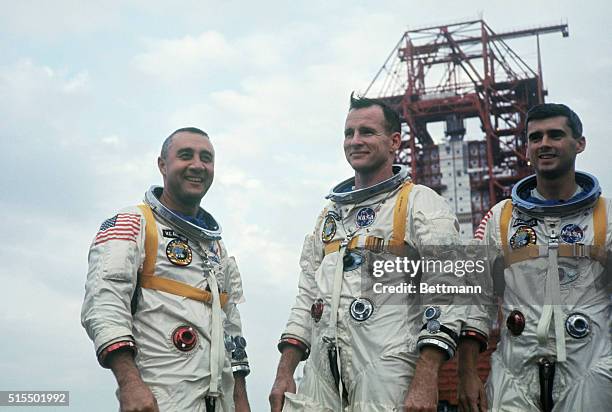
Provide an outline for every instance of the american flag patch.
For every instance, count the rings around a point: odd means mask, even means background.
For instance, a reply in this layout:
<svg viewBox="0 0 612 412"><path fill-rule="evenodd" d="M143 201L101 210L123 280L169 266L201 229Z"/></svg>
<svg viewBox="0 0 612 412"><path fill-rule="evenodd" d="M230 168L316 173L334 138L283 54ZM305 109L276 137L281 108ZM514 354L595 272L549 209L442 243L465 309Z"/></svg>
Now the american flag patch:
<svg viewBox="0 0 612 412"><path fill-rule="evenodd" d="M480 224L475 233L475 238L479 240L482 240L484 236L486 226L488 221L492 215L492 210L489 210L485 216L483 218L480 223Z"/></svg>
<svg viewBox="0 0 612 412"><path fill-rule="evenodd" d="M123 240L136 242L137 237L140 232L140 222L141 218L139 214L123 213L125 214L118 214L104 221L101 225L99 231L96 236L94 243L96 245L103 243L109 240Z"/></svg>

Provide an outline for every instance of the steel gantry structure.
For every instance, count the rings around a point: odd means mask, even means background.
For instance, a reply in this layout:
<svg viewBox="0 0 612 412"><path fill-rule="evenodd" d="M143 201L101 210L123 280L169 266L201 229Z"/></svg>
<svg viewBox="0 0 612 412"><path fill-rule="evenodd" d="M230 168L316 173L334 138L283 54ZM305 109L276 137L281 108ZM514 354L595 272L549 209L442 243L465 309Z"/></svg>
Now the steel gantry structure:
<svg viewBox="0 0 612 412"><path fill-rule="evenodd" d="M430 186L447 197L454 206L460 221L464 220L466 233L468 227L475 228L486 211L498 201L510 194L512 185L530 172L525 155L526 144L524 121L527 110L535 104L543 102L547 93L543 86L539 36L544 34L559 32L565 37L569 36L568 24L558 24L497 33L482 18L469 21L421 28L405 32L365 92L366 96L381 98L401 114L404 130L401 147L397 155L397 162L409 165L414 181ZM527 36L537 36L537 68L532 68L508 46L506 41ZM466 131L465 121L471 118L480 120L481 139L462 141ZM445 139L437 145L427 126L437 122L443 122Z"/></svg>

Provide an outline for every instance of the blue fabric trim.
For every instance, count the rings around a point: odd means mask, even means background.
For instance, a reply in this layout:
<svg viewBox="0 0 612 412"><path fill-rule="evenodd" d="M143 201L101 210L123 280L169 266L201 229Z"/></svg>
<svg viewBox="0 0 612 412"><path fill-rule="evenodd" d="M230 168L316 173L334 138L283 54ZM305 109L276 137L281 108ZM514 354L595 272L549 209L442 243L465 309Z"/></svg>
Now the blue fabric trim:
<svg viewBox="0 0 612 412"><path fill-rule="evenodd" d="M198 212L198 216L191 216L183 214L175 210L171 211L182 219L191 223L201 228L208 230L213 230L217 227L210 227L207 221L207 217L200 209Z"/></svg>
<svg viewBox="0 0 612 412"><path fill-rule="evenodd" d="M571 198L567 200L560 199L558 200L546 200L531 196L532 187L527 187L522 190L518 193L521 198L530 203L545 206L554 206L563 205L581 200L590 196L592 191L594 187L593 181L580 179L578 175L576 175L577 183L583 190L578 193Z"/></svg>

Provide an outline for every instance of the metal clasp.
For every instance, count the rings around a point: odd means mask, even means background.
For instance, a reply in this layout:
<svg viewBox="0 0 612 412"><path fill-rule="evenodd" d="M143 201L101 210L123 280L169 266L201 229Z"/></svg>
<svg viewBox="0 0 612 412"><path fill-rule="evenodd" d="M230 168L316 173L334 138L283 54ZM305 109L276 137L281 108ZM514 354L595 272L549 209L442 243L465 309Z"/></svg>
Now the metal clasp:
<svg viewBox="0 0 612 412"><path fill-rule="evenodd" d="M548 246L549 249L558 249L559 245L559 236L557 228L560 224L559 218L555 217L545 217L544 220L547 231L550 233L549 237Z"/></svg>
<svg viewBox="0 0 612 412"><path fill-rule="evenodd" d="M559 239L557 233L553 230L550 236L548 244L549 248L558 248L559 246Z"/></svg>
<svg viewBox="0 0 612 412"><path fill-rule="evenodd" d="M353 236L352 234L348 234L345 239L343 239L340 243L340 248L347 247L351 240L352 240Z"/></svg>

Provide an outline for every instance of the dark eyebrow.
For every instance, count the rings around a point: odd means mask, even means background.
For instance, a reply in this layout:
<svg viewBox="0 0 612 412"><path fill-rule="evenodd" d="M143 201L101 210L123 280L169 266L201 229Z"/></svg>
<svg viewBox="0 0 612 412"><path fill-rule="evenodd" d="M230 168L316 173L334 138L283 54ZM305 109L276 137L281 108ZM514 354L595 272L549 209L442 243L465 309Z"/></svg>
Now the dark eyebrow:
<svg viewBox="0 0 612 412"><path fill-rule="evenodd" d="M551 135L556 136L564 135L567 133L562 129L551 129L547 132Z"/></svg>
<svg viewBox="0 0 612 412"><path fill-rule="evenodd" d="M543 135L543 133L539 131L537 131L530 133L528 136L528 138L535 138L542 137Z"/></svg>
<svg viewBox="0 0 612 412"><path fill-rule="evenodd" d="M193 153L193 149L189 148L182 148L177 151L177 154L188 153Z"/></svg>
<svg viewBox="0 0 612 412"><path fill-rule="evenodd" d="M549 135L554 137L558 136L562 136L566 135L566 133L563 129L559 129L555 128L556 129L548 129L544 131ZM539 138L543 136L544 132L540 131L534 131L528 135L528 138Z"/></svg>
<svg viewBox="0 0 612 412"><path fill-rule="evenodd" d="M377 132L377 130L371 127L365 126L361 126L360 128L359 126L359 131L362 132Z"/></svg>

